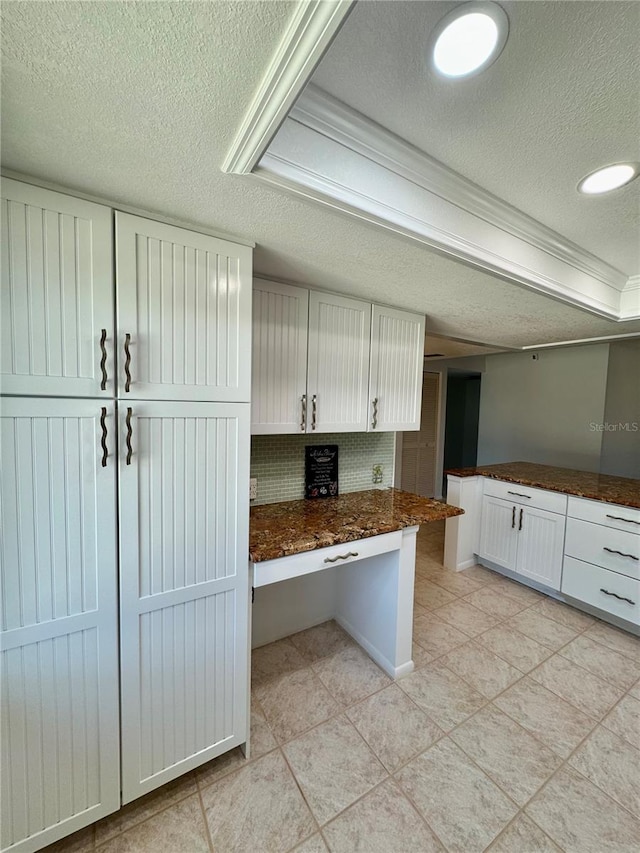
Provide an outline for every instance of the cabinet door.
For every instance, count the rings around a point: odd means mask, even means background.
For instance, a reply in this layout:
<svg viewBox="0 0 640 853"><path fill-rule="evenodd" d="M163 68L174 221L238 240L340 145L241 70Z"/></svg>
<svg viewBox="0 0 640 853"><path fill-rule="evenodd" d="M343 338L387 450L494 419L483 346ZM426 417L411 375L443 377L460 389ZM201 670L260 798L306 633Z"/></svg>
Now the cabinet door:
<svg viewBox="0 0 640 853"><path fill-rule="evenodd" d="M311 291L309 301L309 319L307 432L337 432L366 431L368 414L368 386L371 318L371 304L335 295Z"/></svg>
<svg viewBox="0 0 640 853"><path fill-rule="evenodd" d="M389 308L373 305L372 317L370 389L371 418L368 423L370 431L397 431L420 430L420 423L424 352L425 317Z"/></svg>
<svg viewBox="0 0 640 853"><path fill-rule="evenodd" d="M215 401L250 401L251 291L251 249L202 234L134 216L116 212L116 269L119 352L119 373L118 396L122 398Z"/></svg>
<svg viewBox="0 0 640 853"><path fill-rule="evenodd" d="M525 506L522 510L522 521L520 525L520 509L518 509L518 550L516 572L556 590L560 589L563 556L564 538L566 519L564 515Z"/></svg>
<svg viewBox="0 0 640 853"><path fill-rule="evenodd" d="M112 397L114 393L114 332L112 211L107 207L9 179L2 179L2 273L0 315L0 387L3 394L34 396Z"/></svg>
<svg viewBox="0 0 640 853"><path fill-rule="evenodd" d="M2 575L1 689L0 696L2 789L1 848L34 851L118 809L120 793L115 489L115 422L113 401L7 398L2 401L0 444L3 462L0 489L2 537L0 564Z"/></svg>
<svg viewBox="0 0 640 853"><path fill-rule="evenodd" d="M123 802L128 802L247 740L248 642L248 485L250 405L132 401L130 407L120 402L120 579Z"/></svg>
<svg viewBox="0 0 640 853"><path fill-rule="evenodd" d="M509 502L489 496L484 496L482 503L480 546L479 555L502 567L512 570L516 569L516 557L518 544L517 531L517 521L519 508Z"/></svg>
<svg viewBox="0 0 640 853"><path fill-rule="evenodd" d="M307 339L309 290L259 279L255 279L253 284L252 339L252 384L251 407L252 417L251 430L252 434L291 434L305 431L307 366Z"/></svg>

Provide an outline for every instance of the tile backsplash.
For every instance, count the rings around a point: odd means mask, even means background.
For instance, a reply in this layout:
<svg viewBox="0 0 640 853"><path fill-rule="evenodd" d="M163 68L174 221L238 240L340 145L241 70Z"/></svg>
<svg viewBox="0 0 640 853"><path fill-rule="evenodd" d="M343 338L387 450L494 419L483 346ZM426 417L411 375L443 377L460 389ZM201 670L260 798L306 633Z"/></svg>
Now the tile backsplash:
<svg viewBox="0 0 640 853"><path fill-rule="evenodd" d="M336 443L339 447L339 493L359 491L375 488L387 488L393 484L395 449L395 433L355 433L316 434L251 436L251 476L258 479L257 493L258 497L250 503L256 505L304 498L305 446ZM382 465L382 481L373 485L373 465Z"/></svg>

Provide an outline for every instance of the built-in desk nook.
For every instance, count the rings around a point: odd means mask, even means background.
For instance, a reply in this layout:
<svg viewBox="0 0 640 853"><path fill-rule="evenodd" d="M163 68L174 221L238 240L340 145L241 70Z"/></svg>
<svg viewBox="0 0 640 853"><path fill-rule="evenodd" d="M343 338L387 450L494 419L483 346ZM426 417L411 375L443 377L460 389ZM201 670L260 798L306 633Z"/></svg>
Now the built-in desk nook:
<svg viewBox="0 0 640 853"><path fill-rule="evenodd" d="M321 500L298 500L253 507L250 518L250 563L251 583L255 592L253 612L253 645L258 646L333 618L349 633L388 674L395 678L412 671L412 615L417 531L420 525L462 514L461 509L392 488L351 493Z"/></svg>

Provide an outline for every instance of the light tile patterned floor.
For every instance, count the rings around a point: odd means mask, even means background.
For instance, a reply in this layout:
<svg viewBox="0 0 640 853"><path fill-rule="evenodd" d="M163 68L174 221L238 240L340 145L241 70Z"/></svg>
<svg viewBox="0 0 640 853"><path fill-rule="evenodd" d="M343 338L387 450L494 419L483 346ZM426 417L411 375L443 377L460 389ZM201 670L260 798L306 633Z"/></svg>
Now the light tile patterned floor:
<svg viewBox="0 0 640 853"><path fill-rule="evenodd" d="M428 525L419 534L414 634L416 671L395 684L332 622L256 650L253 663L252 758L248 763L237 749L51 848L47 852L156 853L290 853L430 853L434 851L513 853L637 853L640 836L640 640L480 567L456 575L442 568L443 523Z"/></svg>

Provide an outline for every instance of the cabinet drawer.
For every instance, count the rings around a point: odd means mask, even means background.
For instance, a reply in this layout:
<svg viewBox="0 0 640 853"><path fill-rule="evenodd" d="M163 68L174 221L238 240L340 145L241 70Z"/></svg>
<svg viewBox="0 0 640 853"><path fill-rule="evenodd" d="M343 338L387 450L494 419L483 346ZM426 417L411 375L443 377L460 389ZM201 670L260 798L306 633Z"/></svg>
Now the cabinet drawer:
<svg viewBox="0 0 640 853"><path fill-rule="evenodd" d="M567 496L561 493L535 488L493 479L484 478L484 494L500 498L514 503L526 505L562 514L566 513L567 501Z"/></svg>
<svg viewBox="0 0 640 853"><path fill-rule="evenodd" d="M573 518L568 518L564 551L567 555L640 580L640 534L631 533Z"/></svg>
<svg viewBox="0 0 640 853"><path fill-rule="evenodd" d="M402 531L397 531L381 535L266 561L254 563L254 587L258 587L338 566L348 564L379 554L400 549L402 544Z"/></svg>
<svg viewBox="0 0 640 853"><path fill-rule="evenodd" d="M640 626L640 583L636 580L575 559L565 556L561 591L570 596Z"/></svg>
<svg viewBox="0 0 640 853"><path fill-rule="evenodd" d="M620 505L571 496L569 496L567 512L569 516L626 531L640 535L640 509L633 508Z"/></svg>

